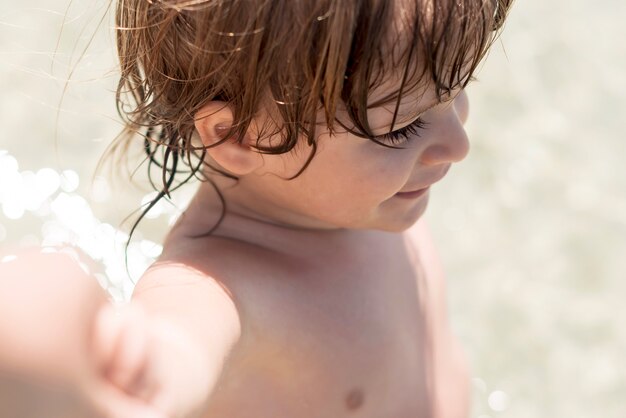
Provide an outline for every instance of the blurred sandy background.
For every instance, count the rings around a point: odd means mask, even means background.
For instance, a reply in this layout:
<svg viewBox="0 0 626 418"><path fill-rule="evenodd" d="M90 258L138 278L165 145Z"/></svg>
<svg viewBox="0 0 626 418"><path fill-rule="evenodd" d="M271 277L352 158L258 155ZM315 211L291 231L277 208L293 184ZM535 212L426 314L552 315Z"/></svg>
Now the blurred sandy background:
<svg viewBox="0 0 626 418"><path fill-rule="evenodd" d="M626 2L615 0L591 2L580 0L518 0L502 37L470 90L472 114L468 128L473 142L473 152L432 193L429 217L448 272L451 318L468 351L473 367L474 406L471 418L506 417L624 418L626 414L626 239L626 138L623 131L626 118L626 31L621 27L626 20ZM25 0L21 2L0 0L0 221L0 247L66 241L76 243L104 264L108 278L101 276L102 283L120 300L127 296L133 284L125 277L121 256L124 233L116 231L125 217L138 207L150 190L138 174L137 186L125 186L126 171L113 169L114 176L93 177L98 159L119 128L114 107L115 65L110 18L105 19L88 49L84 51L106 8L105 0L76 0L67 11L68 1ZM131 251L131 272L137 274L159 250L158 243L167 225L179 210L164 204L142 228ZM192 191L192 187L177 197L182 205Z"/></svg>

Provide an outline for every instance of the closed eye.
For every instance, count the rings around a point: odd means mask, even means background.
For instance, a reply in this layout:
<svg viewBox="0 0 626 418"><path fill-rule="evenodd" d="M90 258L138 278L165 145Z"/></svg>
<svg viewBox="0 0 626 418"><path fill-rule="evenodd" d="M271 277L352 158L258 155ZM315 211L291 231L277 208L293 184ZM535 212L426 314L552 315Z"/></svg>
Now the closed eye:
<svg viewBox="0 0 626 418"><path fill-rule="evenodd" d="M382 135L375 136L375 139L381 142L393 144L395 145L407 142L412 138L420 136L420 131L426 128L427 124L421 117L419 117L409 125Z"/></svg>

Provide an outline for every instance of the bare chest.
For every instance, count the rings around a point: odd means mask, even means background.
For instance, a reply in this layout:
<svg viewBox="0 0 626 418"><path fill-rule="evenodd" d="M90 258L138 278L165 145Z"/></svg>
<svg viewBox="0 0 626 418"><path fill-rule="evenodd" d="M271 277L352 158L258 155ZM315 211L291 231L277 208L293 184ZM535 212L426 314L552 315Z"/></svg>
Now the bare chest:
<svg viewBox="0 0 626 418"><path fill-rule="evenodd" d="M299 282L307 285L289 286L289 278L274 274L258 280L263 286L239 291L239 298L245 318L241 345L228 360L218 389L215 393L206 417L254 418L299 417L428 418L464 418L468 410L464 402L467 378L463 364L451 341L436 285L443 278L428 277L429 272L400 254L390 263L368 263L366 259L354 260L347 269L315 269L315 277L307 277L307 271L300 272ZM452 408L445 406L456 400Z"/></svg>

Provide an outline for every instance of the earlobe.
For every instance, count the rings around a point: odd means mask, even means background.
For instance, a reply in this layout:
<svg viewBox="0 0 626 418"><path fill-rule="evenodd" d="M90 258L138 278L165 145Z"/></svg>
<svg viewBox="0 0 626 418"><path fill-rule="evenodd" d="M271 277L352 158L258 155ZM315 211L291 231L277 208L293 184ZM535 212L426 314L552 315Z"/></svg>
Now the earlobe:
<svg viewBox="0 0 626 418"><path fill-rule="evenodd" d="M237 176L241 176L252 173L263 165L262 155L250 146L251 136L248 132L242 140L234 137L226 138L233 123L233 114L231 109L225 102L213 101L205 105L195 116L195 128L210 157L223 169Z"/></svg>

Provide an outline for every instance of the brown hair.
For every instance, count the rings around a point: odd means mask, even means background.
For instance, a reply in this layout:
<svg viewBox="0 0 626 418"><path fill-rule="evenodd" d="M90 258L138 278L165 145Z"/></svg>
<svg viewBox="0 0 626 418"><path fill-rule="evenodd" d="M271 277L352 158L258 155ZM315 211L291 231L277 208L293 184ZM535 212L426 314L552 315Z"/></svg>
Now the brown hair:
<svg viewBox="0 0 626 418"><path fill-rule="evenodd" d="M385 103L396 103L396 115L401 97L416 90L426 82L433 83L440 100L454 89L466 86L504 21L513 0L117 0L117 38L121 69L117 100L119 112L125 118L128 135L121 137L124 142L137 132L143 133L149 164L160 167L162 182L157 196L134 224L132 232L151 207L173 189L176 175L183 172L182 184L195 175L203 176L205 148L193 146L194 116L207 101L218 100L229 105L233 113L233 127L225 137L241 140L260 109L271 115L255 144L259 152L277 154L291 151L300 140L306 140L311 149L309 159L296 176L304 170L315 154L317 117L322 111L329 132L339 126L377 142L369 127L367 109ZM398 87L372 104L370 96L373 90L392 80L399 80ZM432 384L430 344L424 343L424 382ZM432 416L433 405L426 392L417 394L422 408L421 416ZM421 321L423 342L431 338L425 321ZM348 121L336 119L339 109L348 116ZM279 140L259 141L271 135Z"/></svg>
<svg viewBox="0 0 626 418"><path fill-rule="evenodd" d="M203 173L205 150L192 145L195 113L208 101L217 100L227 103L233 111L234 124L227 138L242 138L261 107L274 116L255 144L259 152L275 154L289 152L302 137L312 149L308 161L296 176L304 170L315 154L315 129L319 111L323 112L330 132L338 125L347 126L335 118L339 107L346 110L351 132L375 141L368 124L367 110L376 105L368 102L370 92L393 76L401 80L398 88L378 103L397 101L396 108L402 95L414 90L426 80L434 83L439 98L454 89L466 86L504 21L513 0L140 0L118 0L116 14L118 50L121 68L121 77L117 93L118 110L126 122L126 134L119 138L125 145L135 133L142 133L149 164L161 167L162 179L157 198L144 212L173 189L176 174L187 173L180 183ZM279 133L280 140L263 146L258 140ZM401 10L402 20L396 18Z"/></svg>

